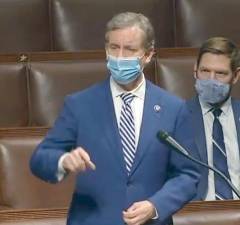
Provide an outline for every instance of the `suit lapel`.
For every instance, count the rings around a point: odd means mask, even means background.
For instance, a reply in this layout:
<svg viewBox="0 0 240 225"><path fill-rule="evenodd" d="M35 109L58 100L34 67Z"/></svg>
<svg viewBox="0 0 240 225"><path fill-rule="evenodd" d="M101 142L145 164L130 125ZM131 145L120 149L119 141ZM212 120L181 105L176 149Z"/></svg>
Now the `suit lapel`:
<svg viewBox="0 0 240 225"><path fill-rule="evenodd" d="M203 120L201 107L197 96L187 102L187 106L188 106L191 112L192 116L192 122L195 134L195 141L198 148L201 159L203 161L206 163L208 162L207 151L206 141L204 124Z"/></svg>
<svg viewBox="0 0 240 225"><path fill-rule="evenodd" d="M147 81L145 97L143 114L140 132L138 145L134 162L129 177L132 175L140 163L149 148L148 146L150 145L153 139L157 134L158 129L161 129L160 125L162 124L161 119L163 115L163 111L162 109L164 106L160 99L159 95L158 94L154 95L154 93L152 93L151 87ZM157 97L154 96L159 96Z"/></svg>
<svg viewBox="0 0 240 225"><path fill-rule="evenodd" d="M103 84L101 92L101 98L98 98L98 101L100 101L103 103L100 108L99 111L99 120L98 120L102 129L101 129L104 134L105 134L106 148L113 156L115 158L117 167L121 169L119 170L127 177L127 173L123 156L121 144L116 117L114 107L112 96L110 88L109 79Z"/></svg>

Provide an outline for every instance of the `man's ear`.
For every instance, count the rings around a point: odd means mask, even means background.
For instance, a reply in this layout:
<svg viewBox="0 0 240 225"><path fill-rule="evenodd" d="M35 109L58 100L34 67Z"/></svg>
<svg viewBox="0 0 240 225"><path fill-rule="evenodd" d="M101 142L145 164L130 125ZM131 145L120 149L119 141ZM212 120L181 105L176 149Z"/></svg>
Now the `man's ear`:
<svg viewBox="0 0 240 225"><path fill-rule="evenodd" d="M148 50L145 54L145 64L148 64L151 60L154 55L155 55L155 51L153 47L152 49Z"/></svg>
<svg viewBox="0 0 240 225"><path fill-rule="evenodd" d="M240 67L238 67L235 72L235 73L232 83L233 84L237 83L238 80L240 76Z"/></svg>
<svg viewBox="0 0 240 225"><path fill-rule="evenodd" d="M195 63L194 68L194 78L197 79L197 63Z"/></svg>

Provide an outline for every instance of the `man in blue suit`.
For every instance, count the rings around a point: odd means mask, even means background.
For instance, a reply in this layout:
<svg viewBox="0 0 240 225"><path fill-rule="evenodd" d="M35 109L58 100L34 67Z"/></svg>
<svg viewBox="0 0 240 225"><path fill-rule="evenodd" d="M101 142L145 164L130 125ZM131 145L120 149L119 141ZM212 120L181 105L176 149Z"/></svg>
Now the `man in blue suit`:
<svg viewBox="0 0 240 225"><path fill-rule="evenodd" d="M186 103L192 113L192 123L195 129L195 138L201 160L208 164L217 168L240 190L240 161L239 157L240 137L240 102L231 97L232 86L236 83L239 77L240 64L239 51L237 47L233 42L226 38L220 37L216 37L208 39L204 42L199 51L196 64L194 70L194 75L196 79L195 87L198 95ZM199 182L197 199L210 200L237 199L237 198L225 181L211 171L203 168L200 182ZM222 132L217 137L215 131ZM217 140L220 135L219 142ZM215 112L219 113L217 116Z"/></svg>
<svg viewBox="0 0 240 225"><path fill-rule="evenodd" d="M127 12L116 15L107 25L106 40L107 65L111 76L106 80L87 89L66 97L63 109L55 123L54 127L50 130L45 139L38 147L32 156L30 164L32 172L37 176L46 181L55 183L61 180L69 173L76 172L76 184L68 216L68 225L135 225L144 224L161 225L170 223L171 215L182 207L195 196L199 175L198 168L193 164L161 142L157 138L157 132L161 129L170 133L185 146L193 149L192 133L186 121L187 113L185 106L181 100L144 79L143 68L151 59L154 52L154 33L153 28L148 19L141 14Z"/></svg>

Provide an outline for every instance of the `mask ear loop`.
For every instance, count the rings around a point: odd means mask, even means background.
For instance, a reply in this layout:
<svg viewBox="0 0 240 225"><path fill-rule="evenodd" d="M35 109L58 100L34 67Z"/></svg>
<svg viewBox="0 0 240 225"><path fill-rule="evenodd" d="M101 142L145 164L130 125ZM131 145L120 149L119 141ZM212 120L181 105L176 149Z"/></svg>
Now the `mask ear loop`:
<svg viewBox="0 0 240 225"><path fill-rule="evenodd" d="M145 62L146 64L150 63L151 59L148 58L151 56L147 57ZM141 58L145 57L144 56L143 54Z"/></svg>
<svg viewBox="0 0 240 225"><path fill-rule="evenodd" d="M148 52L148 56L146 58L145 63L147 64L151 62L152 57L156 56L156 51L153 49L147 51L150 51ZM147 52L146 52L140 57L143 58L146 53L147 55Z"/></svg>
<svg viewBox="0 0 240 225"><path fill-rule="evenodd" d="M146 65L150 62L150 60L146 61L145 62L145 66L141 61L141 60L145 55L147 53L143 53L143 55L139 57L138 57L140 68L141 66L141 73L143 74L144 69Z"/></svg>

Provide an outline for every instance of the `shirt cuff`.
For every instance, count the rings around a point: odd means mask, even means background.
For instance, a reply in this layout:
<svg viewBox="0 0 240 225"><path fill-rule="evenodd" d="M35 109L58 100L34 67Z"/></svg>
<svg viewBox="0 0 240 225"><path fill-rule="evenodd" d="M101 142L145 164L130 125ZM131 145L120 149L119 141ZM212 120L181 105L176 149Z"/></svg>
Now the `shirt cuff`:
<svg viewBox="0 0 240 225"><path fill-rule="evenodd" d="M155 212L155 216L151 219L155 220L159 218L159 216L156 208L154 206Z"/></svg>
<svg viewBox="0 0 240 225"><path fill-rule="evenodd" d="M66 176L67 172L63 167L63 161L65 158L69 153L64 153L66 154L63 154L60 158L58 162L58 168L56 176L57 176L57 180L59 181L64 180L62 179Z"/></svg>

